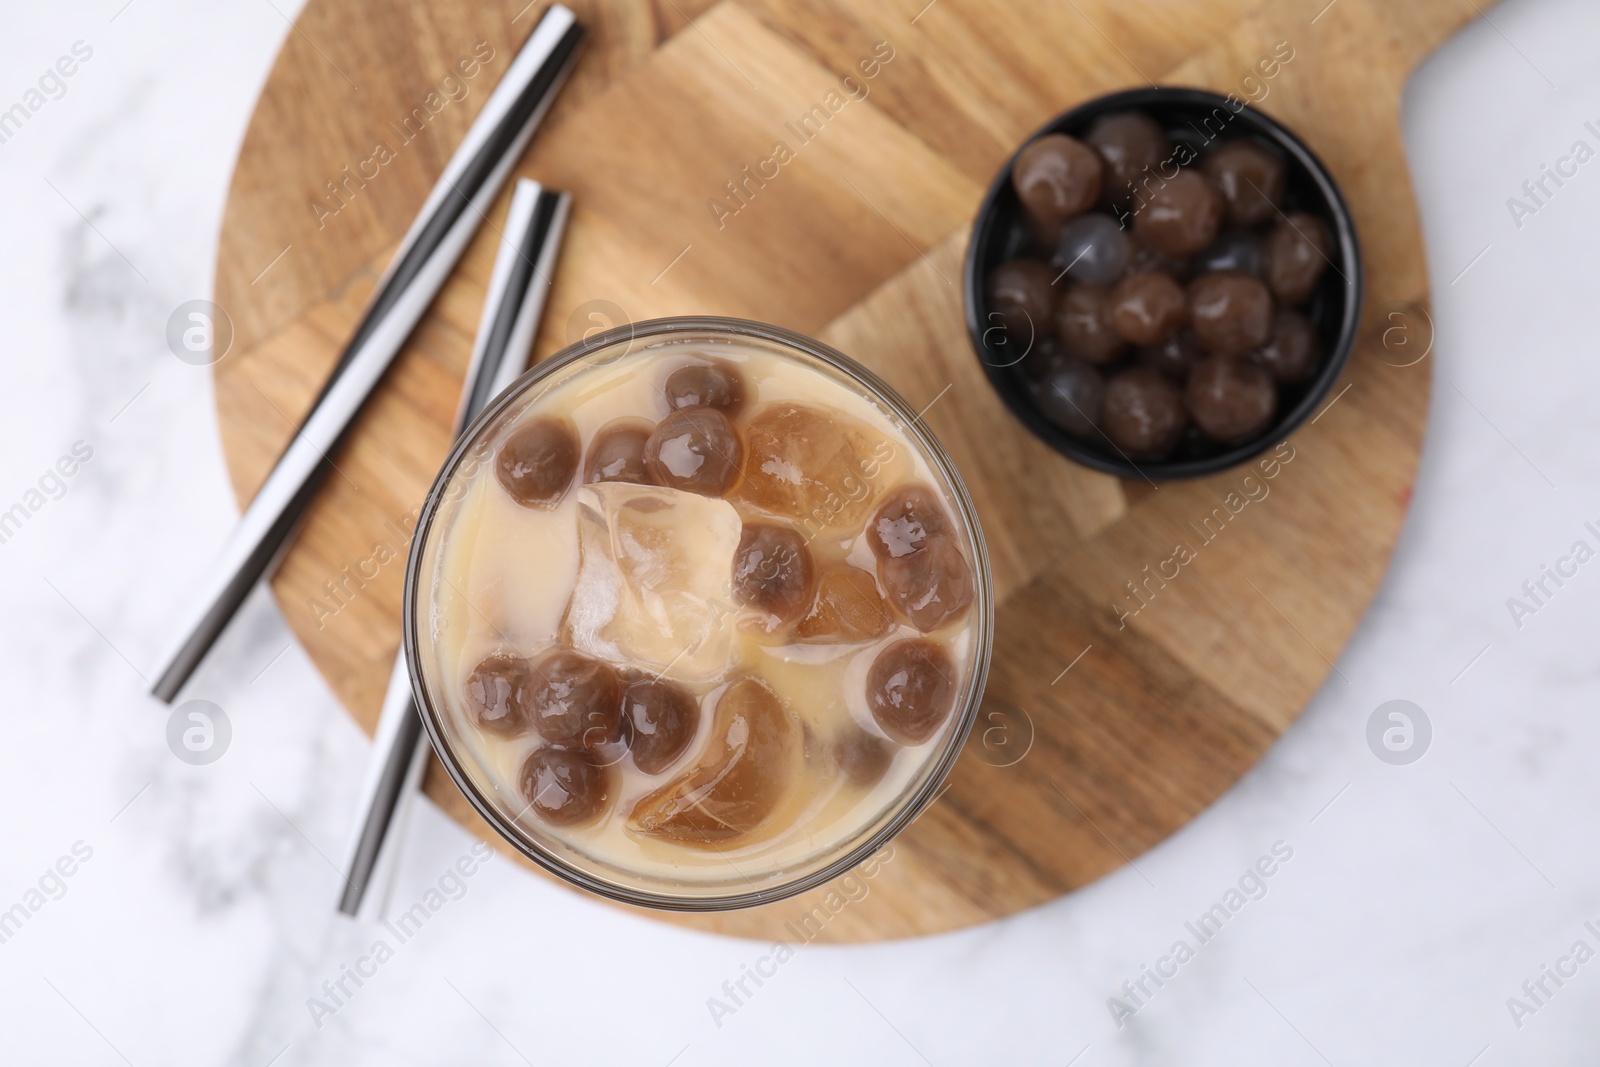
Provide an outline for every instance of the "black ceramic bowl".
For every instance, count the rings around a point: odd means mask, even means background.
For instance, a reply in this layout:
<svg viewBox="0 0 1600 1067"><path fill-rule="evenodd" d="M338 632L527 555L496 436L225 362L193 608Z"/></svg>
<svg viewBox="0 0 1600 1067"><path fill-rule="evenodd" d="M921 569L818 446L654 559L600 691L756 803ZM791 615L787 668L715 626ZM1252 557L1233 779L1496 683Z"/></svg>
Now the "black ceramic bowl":
<svg viewBox="0 0 1600 1067"><path fill-rule="evenodd" d="M996 176L978 211L964 272L967 322L972 341L988 379L1015 416L1056 451L1086 466L1129 478L1176 479L1211 474L1246 462L1284 439L1310 417L1338 380L1357 339L1362 296L1362 261L1350 210L1325 167L1303 142L1280 123L1247 105L1235 113L1225 97L1199 89L1154 87L1101 96L1069 110L1030 136L1024 145L1047 133L1063 133L1081 138L1095 120L1114 111L1141 110L1165 128L1175 143L1188 143L1201 157L1212 142L1250 135L1278 148L1288 164L1286 192L1280 207L1284 212L1305 211L1325 221L1333 244L1330 261L1304 311L1315 326L1322 354L1318 369L1306 382L1281 390L1277 421L1259 437L1235 446L1213 443L1192 426L1170 457L1157 461L1131 461L1100 434L1093 439L1072 437L1037 407L1029 387L1027 357L1034 339L1006 338L987 300L989 272L1004 261L1028 252L1031 238L1011 177L1015 153Z"/></svg>

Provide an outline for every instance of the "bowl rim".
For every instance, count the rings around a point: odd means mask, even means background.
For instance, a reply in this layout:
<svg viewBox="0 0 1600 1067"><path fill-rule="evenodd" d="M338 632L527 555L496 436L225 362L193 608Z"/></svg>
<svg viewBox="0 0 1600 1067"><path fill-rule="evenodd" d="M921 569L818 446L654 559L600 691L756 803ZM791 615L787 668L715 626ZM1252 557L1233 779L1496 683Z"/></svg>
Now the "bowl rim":
<svg viewBox="0 0 1600 1067"><path fill-rule="evenodd" d="M479 815L514 849L548 873L599 896L630 905L679 912L712 912L741 909L783 900L834 880L875 854L902 832L935 800L965 746L982 704L993 649L994 589L988 552L977 510L961 476L941 444L902 397L877 375L829 345L784 328L739 318L715 316L676 316L626 323L578 341L534 365L507 386L457 437L426 495L409 546L402 597L402 641L413 698L432 747L451 778ZM876 831L838 858L800 877L762 888L713 896L677 896L615 884L575 866L526 837L476 787L444 733L422 675L416 598L424 548L451 478L484 429L521 398L530 386L571 364L620 342L649 345L680 335L711 331L797 348L857 380L898 417L950 489L951 497L968 531L974 557L973 669L954 723L940 752L908 799Z"/></svg>
<svg viewBox="0 0 1600 1067"><path fill-rule="evenodd" d="M987 380L1010 412L1036 437L1064 457L1093 469L1131 479L1172 481L1205 476L1238 467L1284 441L1305 423L1341 377L1358 341L1364 293L1364 263L1352 213L1331 173L1309 146L1291 129L1247 101L1235 112L1229 101L1242 98L1197 87L1160 85L1123 90L1090 98L1054 116L1023 139L999 169L980 203L970 234L963 267L964 310L969 340ZM1021 150L1043 135L1082 125L1101 114L1155 104L1174 103L1226 108L1251 126L1247 131L1266 138L1293 158L1311 176L1332 217L1336 267L1344 278L1346 297L1337 340L1299 401L1279 419L1272 432L1212 456L1189 460L1137 462L1127 458L1117 459L1083 446L1027 401L1015 378L1005 373L1012 364L997 365L986 358L985 325L980 317L985 273L979 262L980 251L988 245L998 216L997 202L1010 182L1013 166Z"/></svg>

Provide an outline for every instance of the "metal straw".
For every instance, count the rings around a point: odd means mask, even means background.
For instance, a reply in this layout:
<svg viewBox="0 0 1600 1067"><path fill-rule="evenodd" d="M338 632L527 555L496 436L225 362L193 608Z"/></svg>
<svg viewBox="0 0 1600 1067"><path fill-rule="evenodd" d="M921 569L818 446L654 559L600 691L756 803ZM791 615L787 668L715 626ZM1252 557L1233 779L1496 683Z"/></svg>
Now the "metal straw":
<svg viewBox="0 0 1600 1067"><path fill-rule="evenodd" d="M571 11L556 3L546 12L487 101L440 177L377 286L363 318L302 425L237 524L184 621L180 638L159 663L151 693L163 701L173 701L256 584L275 569L321 483L333 468L329 455L338 449L356 415L451 272L570 71L585 33Z"/></svg>
<svg viewBox="0 0 1600 1067"><path fill-rule="evenodd" d="M518 182L490 282L456 421L456 435L526 368L570 210L570 196L541 189L537 183L525 179ZM398 841L424 768L428 747L414 701L403 648L397 659L382 706L339 905L341 913L357 915L371 883L391 880L397 861Z"/></svg>

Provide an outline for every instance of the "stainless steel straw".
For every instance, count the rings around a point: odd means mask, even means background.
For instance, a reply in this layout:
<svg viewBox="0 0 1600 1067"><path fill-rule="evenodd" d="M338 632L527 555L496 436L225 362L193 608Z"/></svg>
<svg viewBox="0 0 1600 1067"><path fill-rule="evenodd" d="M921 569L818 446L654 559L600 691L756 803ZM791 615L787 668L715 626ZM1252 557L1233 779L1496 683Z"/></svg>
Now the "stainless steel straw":
<svg viewBox="0 0 1600 1067"><path fill-rule="evenodd" d="M456 435L525 369L544 305L570 208L570 196L541 189L537 183L525 179L518 181L491 279L456 419ZM425 765L428 748L414 701L403 648L397 659L383 703L348 860L339 911L357 915L372 883L389 881L397 863L398 841Z"/></svg>
<svg viewBox="0 0 1600 1067"><path fill-rule="evenodd" d="M449 275L572 68L585 33L571 11L556 3L546 12L487 101L440 177L377 286L363 318L302 425L235 527L183 622L180 637L158 665L151 693L163 701L173 701L255 585L275 568L321 483L333 468L329 455L337 450L356 415Z"/></svg>

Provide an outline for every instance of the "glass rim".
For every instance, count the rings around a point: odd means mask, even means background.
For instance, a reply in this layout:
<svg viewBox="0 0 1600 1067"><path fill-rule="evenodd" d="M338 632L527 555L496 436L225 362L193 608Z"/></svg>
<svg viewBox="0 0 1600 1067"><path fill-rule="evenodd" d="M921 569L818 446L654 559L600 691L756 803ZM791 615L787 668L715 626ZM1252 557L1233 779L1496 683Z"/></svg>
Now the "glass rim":
<svg viewBox="0 0 1600 1067"><path fill-rule="evenodd" d="M402 641L413 698L429 740L451 779L476 811L514 849L549 874L603 898L640 907L679 912L711 912L735 910L776 902L818 887L848 872L897 837L932 803L964 748L982 701L992 654L994 605L992 575L982 528L968 490L942 445L898 393L874 373L829 345L785 328L738 318L714 316L674 316L624 324L574 343L528 369L495 397L457 437L424 499L408 553L402 597ZM447 736L423 678L416 613L419 575L426 543L447 488L466 454L479 443L482 432L538 382L588 356L622 343L649 343L704 331L761 340L795 349L840 371L865 388L897 417L945 482L962 521L974 554L975 602L973 668L954 724L940 752L916 789L878 829L842 855L816 869L769 887L719 895L678 896L616 884L582 869L531 840L478 789Z"/></svg>

